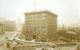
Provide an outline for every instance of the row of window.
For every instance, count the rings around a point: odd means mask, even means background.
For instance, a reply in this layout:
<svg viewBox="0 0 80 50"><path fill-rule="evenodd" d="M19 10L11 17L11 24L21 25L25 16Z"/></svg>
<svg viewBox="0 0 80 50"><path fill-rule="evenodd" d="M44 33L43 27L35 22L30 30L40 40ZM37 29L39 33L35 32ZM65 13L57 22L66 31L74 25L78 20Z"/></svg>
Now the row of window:
<svg viewBox="0 0 80 50"><path fill-rule="evenodd" d="M48 25L48 23L46 22L27 22L26 25Z"/></svg>
<svg viewBox="0 0 80 50"><path fill-rule="evenodd" d="M44 19L29 19L25 21L28 22L45 22L49 20L46 19L42 20Z"/></svg>
<svg viewBox="0 0 80 50"><path fill-rule="evenodd" d="M27 26L28 30L29 28L32 29L47 29L49 27L42 25L44 26L38 26L34 25L36 26Z"/></svg>
<svg viewBox="0 0 80 50"><path fill-rule="evenodd" d="M45 34L49 32L46 31L29 31L25 32L27 33L30 34L28 33L33 34Z"/></svg>
<svg viewBox="0 0 80 50"><path fill-rule="evenodd" d="M26 18L32 18L37 17L35 18L39 17L43 17L48 15L44 13L40 14L39 14L27 15Z"/></svg>

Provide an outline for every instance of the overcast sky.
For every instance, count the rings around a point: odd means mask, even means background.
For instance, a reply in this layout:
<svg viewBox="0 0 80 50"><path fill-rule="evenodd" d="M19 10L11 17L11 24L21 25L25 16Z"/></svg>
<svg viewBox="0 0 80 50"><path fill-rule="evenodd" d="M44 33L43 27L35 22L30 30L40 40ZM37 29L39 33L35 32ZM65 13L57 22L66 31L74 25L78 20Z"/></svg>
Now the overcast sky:
<svg viewBox="0 0 80 50"><path fill-rule="evenodd" d="M18 22L22 22L20 23L24 22L24 12L35 11L45 10L49 10L54 13L58 15L58 25L66 24L65 25L71 24L69 25L74 24L79 24L80 26L80 6L79 8L80 2L79 4L80 1L78 0L0 0L0 18L4 18L9 20L13 20Z"/></svg>

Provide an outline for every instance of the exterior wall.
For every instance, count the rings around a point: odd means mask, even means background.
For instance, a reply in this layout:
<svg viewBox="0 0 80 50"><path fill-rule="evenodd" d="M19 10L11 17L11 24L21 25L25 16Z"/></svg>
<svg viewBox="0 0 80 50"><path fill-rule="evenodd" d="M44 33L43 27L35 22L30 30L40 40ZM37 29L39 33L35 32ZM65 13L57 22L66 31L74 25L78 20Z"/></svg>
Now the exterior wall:
<svg viewBox="0 0 80 50"><path fill-rule="evenodd" d="M16 22L14 21L5 21L5 31L11 32L16 30Z"/></svg>
<svg viewBox="0 0 80 50"><path fill-rule="evenodd" d="M57 31L57 17L56 17L52 15L48 14L48 21L49 19L48 24L48 35L49 41L53 41L57 39L56 38L55 36Z"/></svg>
<svg viewBox="0 0 80 50"><path fill-rule="evenodd" d="M5 33L5 28L4 30L5 26L5 25L1 23L0 24L0 35L1 35Z"/></svg>
<svg viewBox="0 0 80 50"><path fill-rule="evenodd" d="M26 12L25 17L25 32L24 30L26 37L26 39L31 39L29 40L33 39L33 38L35 35L37 40L45 41L46 40L50 40L48 38L50 33L50 36L52 33L52 36L55 32L56 34L57 28L57 17L54 15L48 12L42 12L38 13L32 12L34 13L32 13L27 14Z"/></svg>
<svg viewBox="0 0 80 50"><path fill-rule="evenodd" d="M4 19L2 18L0 18L0 39L5 32L5 26Z"/></svg>

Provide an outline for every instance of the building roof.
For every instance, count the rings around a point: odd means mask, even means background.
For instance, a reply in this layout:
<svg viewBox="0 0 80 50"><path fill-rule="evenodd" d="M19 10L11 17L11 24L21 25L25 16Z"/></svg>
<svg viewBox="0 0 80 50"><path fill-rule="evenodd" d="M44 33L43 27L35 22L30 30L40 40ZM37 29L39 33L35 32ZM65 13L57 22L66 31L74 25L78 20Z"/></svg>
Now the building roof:
<svg viewBox="0 0 80 50"><path fill-rule="evenodd" d="M57 17L57 15L56 14L51 12L47 10L43 11L39 11L35 12L27 12L26 14L26 12L23 14L27 15L38 14L44 13L52 15Z"/></svg>

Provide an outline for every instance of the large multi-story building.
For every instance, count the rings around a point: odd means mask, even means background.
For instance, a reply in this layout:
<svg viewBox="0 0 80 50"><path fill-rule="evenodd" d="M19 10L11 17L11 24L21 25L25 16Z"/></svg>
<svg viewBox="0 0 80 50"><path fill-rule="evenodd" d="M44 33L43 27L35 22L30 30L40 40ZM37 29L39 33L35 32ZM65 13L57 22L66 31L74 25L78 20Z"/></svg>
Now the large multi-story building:
<svg viewBox="0 0 80 50"><path fill-rule="evenodd" d="M48 11L42 11L38 12L35 12L25 13L25 24L23 30L24 28L23 33L25 33L26 39L32 40L30 39L36 38L36 39L41 41L52 40L54 36L57 31L57 15Z"/></svg>

